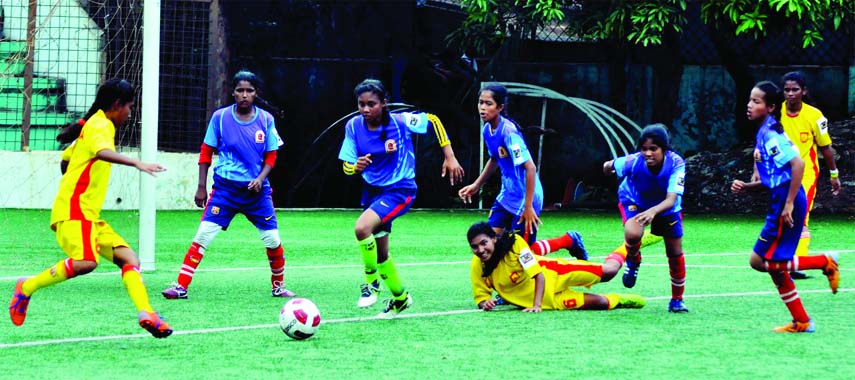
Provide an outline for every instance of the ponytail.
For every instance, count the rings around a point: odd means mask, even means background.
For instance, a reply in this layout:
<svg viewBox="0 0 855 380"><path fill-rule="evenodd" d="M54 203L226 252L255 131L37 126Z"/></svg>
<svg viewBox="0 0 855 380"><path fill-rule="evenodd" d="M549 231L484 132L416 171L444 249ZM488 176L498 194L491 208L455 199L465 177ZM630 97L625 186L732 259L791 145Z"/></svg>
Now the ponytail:
<svg viewBox="0 0 855 380"><path fill-rule="evenodd" d="M97 111L101 110L105 111L109 110L116 101L123 105L133 100L135 95L134 87L126 80L119 78L113 78L103 83L98 89L95 100L85 115L80 119L63 128L55 139L62 144L68 144L78 138L85 124Z"/></svg>

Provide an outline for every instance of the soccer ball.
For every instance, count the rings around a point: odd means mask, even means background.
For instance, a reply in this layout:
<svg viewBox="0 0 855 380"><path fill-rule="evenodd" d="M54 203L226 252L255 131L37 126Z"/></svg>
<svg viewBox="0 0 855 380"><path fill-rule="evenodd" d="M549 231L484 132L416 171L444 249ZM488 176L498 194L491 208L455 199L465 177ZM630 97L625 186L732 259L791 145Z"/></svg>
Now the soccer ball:
<svg viewBox="0 0 855 380"><path fill-rule="evenodd" d="M285 334L291 338L297 340L303 340L311 337L317 332L321 319L320 313L316 305L308 299L302 298L296 298L289 301L281 308L279 316L280 327Z"/></svg>

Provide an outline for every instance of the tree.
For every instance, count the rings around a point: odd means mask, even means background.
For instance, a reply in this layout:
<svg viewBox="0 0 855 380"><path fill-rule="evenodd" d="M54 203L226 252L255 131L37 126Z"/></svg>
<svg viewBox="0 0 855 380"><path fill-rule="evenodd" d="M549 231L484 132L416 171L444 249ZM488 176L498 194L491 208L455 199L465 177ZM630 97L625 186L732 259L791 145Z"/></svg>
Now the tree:
<svg viewBox="0 0 855 380"><path fill-rule="evenodd" d="M687 8L692 4L688 0L461 0L461 6L467 16L461 27L447 37L449 44L457 44L463 49L473 49L488 54L522 35L533 35L546 24L560 24L571 38L580 41L612 42L623 48L665 46L664 52L671 55L664 65L653 65L658 74L665 70L665 80L673 78L678 61L673 59L678 47L676 41L686 24ZM813 46L823 39L821 32L827 29L852 28L855 17L855 0L707 0L700 3L701 20L715 32L711 33L723 65L735 80L737 94L748 94L753 83L746 61L732 48L735 38L750 37L760 40L771 34L787 36L799 41L802 47ZM743 120L744 108L737 103L734 110L737 120Z"/></svg>

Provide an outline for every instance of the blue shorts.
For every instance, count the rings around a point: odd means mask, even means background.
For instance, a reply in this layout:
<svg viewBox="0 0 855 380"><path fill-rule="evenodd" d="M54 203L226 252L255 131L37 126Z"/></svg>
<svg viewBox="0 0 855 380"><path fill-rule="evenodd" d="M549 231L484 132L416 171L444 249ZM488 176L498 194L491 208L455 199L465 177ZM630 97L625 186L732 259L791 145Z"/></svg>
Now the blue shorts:
<svg viewBox="0 0 855 380"><path fill-rule="evenodd" d="M257 192L247 189L248 183L231 181L216 177L201 221L213 222L226 230L237 213L242 213L257 229L266 231L278 229L278 224L272 198L272 190L270 186L262 187L261 191Z"/></svg>
<svg viewBox="0 0 855 380"><path fill-rule="evenodd" d="M388 187L382 188L364 184L364 188L361 201L363 209L372 209L381 219L382 224L374 233L384 232L391 233L392 222L398 217L407 213L411 206L416 196L417 189L415 186L411 187Z"/></svg>
<svg viewBox="0 0 855 380"><path fill-rule="evenodd" d="M660 214L655 216L651 224L651 234L667 238L680 238L683 236L682 217L682 212L664 215ZM623 223L642 212L645 211L636 205L619 203L619 209L621 213Z"/></svg>
<svg viewBox="0 0 855 380"><path fill-rule="evenodd" d="M527 234L525 232L525 227L524 223L520 223L521 219L521 215L517 215L512 213L498 203L497 201L493 206L488 217L488 224L494 228L501 228L506 231L513 231L527 241L529 245L533 244L536 240L537 233L536 229L533 233Z"/></svg>
<svg viewBox="0 0 855 380"><path fill-rule="evenodd" d="M783 224L780 215L785 205L790 182L785 182L771 191L771 201L765 224L754 246L754 252L769 261L788 261L793 259L802 231L806 214L806 196L804 191L801 187L793 203L792 217L794 227L789 227Z"/></svg>

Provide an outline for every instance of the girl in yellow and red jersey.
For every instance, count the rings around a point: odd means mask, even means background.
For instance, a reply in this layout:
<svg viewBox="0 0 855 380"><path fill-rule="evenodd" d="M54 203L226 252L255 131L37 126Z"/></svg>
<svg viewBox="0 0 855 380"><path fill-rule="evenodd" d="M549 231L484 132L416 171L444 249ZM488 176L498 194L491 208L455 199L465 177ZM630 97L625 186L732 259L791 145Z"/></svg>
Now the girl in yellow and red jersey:
<svg viewBox="0 0 855 380"><path fill-rule="evenodd" d="M63 174L51 214L51 227L56 233L57 241L68 257L35 276L18 280L9 308L12 323L19 326L24 323L31 296L38 290L93 271L99 263L99 258L103 257L120 267L122 280L132 301L138 310L138 323L156 338L163 338L172 334L172 329L152 308L139 271L139 260L127 242L112 229L99 215L106 195L112 163L132 166L151 175L167 170L158 163L145 163L116 152L114 141L116 127L124 124L134 103L134 87L123 79L111 79L100 86L94 102L84 118L85 123L77 122L64 129L57 138L62 143L74 142L63 154Z"/></svg>
<svg viewBox="0 0 855 380"><path fill-rule="evenodd" d="M568 261L563 259L544 256L534 254L525 240L519 235L509 231L500 235L486 222L480 222L471 226L466 236L474 255L471 264L471 278L475 303L481 310L490 311L497 305L497 300L492 297L494 289L504 301L523 308L524 312L539 312L543 310L565 310L569 309L610 310L616 308L641 308L647 303L640 295L623 294L611 294L603 295L575 290L571 287L588 287L613 278L620 268L609 268L599 264L580 260Z"/></svg>
<svg viewBox="0 0 855 380"><path fill-rule="evenodd" d="M820 153L829 169L832 192L836 197L841 188L841 184L832 149L832 142L828 129L828 121L820 110L804 102L808 95L805 77L803 73L797 71L785 74L781 79L781 83L786 103L786 112L782 113L780 122L783 126L785 133L799 150L801 158L805 161L804 173L801 179L802 186L806 194L807 204L805 222L796 252L796 256L807 256L811 236L809 228L810 211L813 207L820 171L818 157ZM808 278L804 273L799 271L791 273L794 279Z"/></svg>

